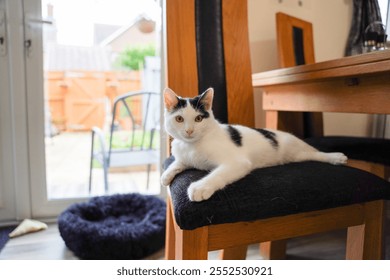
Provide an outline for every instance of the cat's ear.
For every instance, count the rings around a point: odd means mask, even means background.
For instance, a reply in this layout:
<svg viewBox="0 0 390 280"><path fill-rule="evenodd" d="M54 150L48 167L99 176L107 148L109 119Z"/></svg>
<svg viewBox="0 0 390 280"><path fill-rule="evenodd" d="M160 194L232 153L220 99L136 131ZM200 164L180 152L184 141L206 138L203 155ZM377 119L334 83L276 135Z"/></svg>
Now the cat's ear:
<svg viewBox="0 0 390 280"><path fill-rule="evenodd" d="M214 94L214 92L213 88L209 88L203 93L202 93L201 97L201 101L204 105L204 107L206 110L210 110L212 106Z"/></svg>
<svg viewBox="0 0 390 280"><path fill-rule="evenodd" d="M165 88L163 93L164 97L164 102L165 108L169 111L170 111L178 104L179 100L177 96L174 91L169 88Z"/></svg>

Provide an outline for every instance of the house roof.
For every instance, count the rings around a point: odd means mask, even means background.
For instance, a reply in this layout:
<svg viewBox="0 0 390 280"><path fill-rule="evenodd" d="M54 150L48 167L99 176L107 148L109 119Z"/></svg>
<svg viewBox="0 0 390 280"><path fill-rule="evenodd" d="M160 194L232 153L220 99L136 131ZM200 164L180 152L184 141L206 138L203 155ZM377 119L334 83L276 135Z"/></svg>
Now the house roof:
<svg viewBox="0 0 390 280"><path fill-rule="evenodd" d="M102 41L101 41L99 45L102 46L106 46L108 45L123 34L128 30L133 27L140 21L143 19L154 21L152 18L145 14L138 15L134 20L129 23L130 24L125 25L118 29L105 39Z"/></svg>
<svg viewBox="0 0 390 280"><path fill-rule="evenodd" d="M45 70L50 71L111 71L110 55L110 50L106 47L100 46L86 47L62 45L52 43L45 46L45 62L44 66Z"/></svg>
<svg viewBox="0 0 390 280"><path fill-rule="evenodd" d="M109 36L122 27L120 25L116 25L104 24L95 23L94 26L94 45L98 45Z"/></svg>

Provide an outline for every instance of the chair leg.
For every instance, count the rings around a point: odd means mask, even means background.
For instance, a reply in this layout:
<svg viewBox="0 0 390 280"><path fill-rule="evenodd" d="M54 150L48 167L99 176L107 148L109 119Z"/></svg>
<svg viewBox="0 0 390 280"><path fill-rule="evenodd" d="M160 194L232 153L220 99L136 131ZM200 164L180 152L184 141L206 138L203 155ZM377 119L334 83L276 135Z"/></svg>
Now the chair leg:
<svg viewBox="0 0 390 280"><path fill-rule="evenodd" d="M147 167L147 180L146 187L148 191L149 188L150 176L151 164L148 164Z"/></svg>
<svg viewBox="0 0 390 280"><path fill-rule="evenodd" d="M91 157L90 163L89 178L89 186L88 191L90 195L92 188L92 170L93 160Z"/></svg>
<svg viewBox="0 0 390 280"><path fill-rule="evenodd" d="M279 241L274 241L264 242L260 243L260 254L264 259L269 260L282 260L286 258L286 254L287 240L277 240Z"/></svg>
<svg viewBox="0 0 390 280"><path fill-rule="evenodd" d="M208 226L201 227L193 230L182 230L176 225L175 232L175 256L176 260L207 260L208 256Z"/></svg>
<svg viewBox="0 0 390 280"><path fill-rule="evenodd" d="M225 260L242 260L246 259L247 249L248 245L244 245L242 246L231 248L227 248L221 251L220 255L220 259Z"/></svg>
<svg viewBox="0 0 390 280"><path fill-rule="evenodd" d="M364 224L350 227L348 228L346 254L346 259L372 259L374 260L383 259L384 255L383 241L384 239L384 203L383 199L378 201L369 202L364 204L365 212Z"/></svg>
<svg viewBox="0 0 390 280"><path fill-rule="evenodd" d="M94 148L94 132L92 132L91 150L90 159L90 163L89 180L89 194L91 193L92 183L92 172L93 164Z"/></svg>
<svg viewBox="0 0 390 280"><path fill-rule="evenodd" d="M108 193L108 163L106 162L103 163L104 180L105 193Z"/></svg>
<svg viewBox="0 0 390 280"><path fill-rule="evenodd" d="M172 206L170 197L169 196L167 200L166 219L166 231L165 252L165 259L168 260L174 260L175 258L175 227L174 223L175 223L173 215Z"/></svg>

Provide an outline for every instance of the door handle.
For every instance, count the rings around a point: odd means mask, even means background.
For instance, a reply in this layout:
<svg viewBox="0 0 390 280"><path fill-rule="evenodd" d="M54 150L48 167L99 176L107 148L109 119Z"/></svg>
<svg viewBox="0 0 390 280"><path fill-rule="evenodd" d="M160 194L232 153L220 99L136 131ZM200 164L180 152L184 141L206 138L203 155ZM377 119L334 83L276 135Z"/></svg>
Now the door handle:
<svg viewBox="0 0 390 280"><path fill-rule="evenodd" d="M32 23L45 24L52 25L53 23L53 21L48 19L40 19L32 18L28 18L27 21Z"/></svg>
<svg viewBox="0 0 390 280"><path fill-rule="evenodd" d="M24 20L25 30L25 39L24 44L26 52L27 57L31 56L34 41L33 38L34 28L37 28L37 25L47 24L52 26L53 22L54 21L47 19L37 18L31 17L31 14L27 13L26 12Z"/></svg>

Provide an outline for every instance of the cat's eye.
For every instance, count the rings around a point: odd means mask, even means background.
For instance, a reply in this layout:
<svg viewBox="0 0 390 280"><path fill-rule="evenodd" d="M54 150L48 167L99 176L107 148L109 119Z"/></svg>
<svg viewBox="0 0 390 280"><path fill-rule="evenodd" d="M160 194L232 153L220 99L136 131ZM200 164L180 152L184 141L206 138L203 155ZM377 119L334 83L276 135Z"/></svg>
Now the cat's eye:
<svg viewBox="0 0 390 280"><path fill-rule="evenodd" d="M200 115L199 115L195 118L195 122L201 122L203 119L204 118Z"/></svg>
<svg viewBox="0 0 390 280"><path fill-rule="evenodd" d="M181 123L185 120L184 119L183 117L179 115L180 116L176 116L175 119L177 122Z"/></svg>

